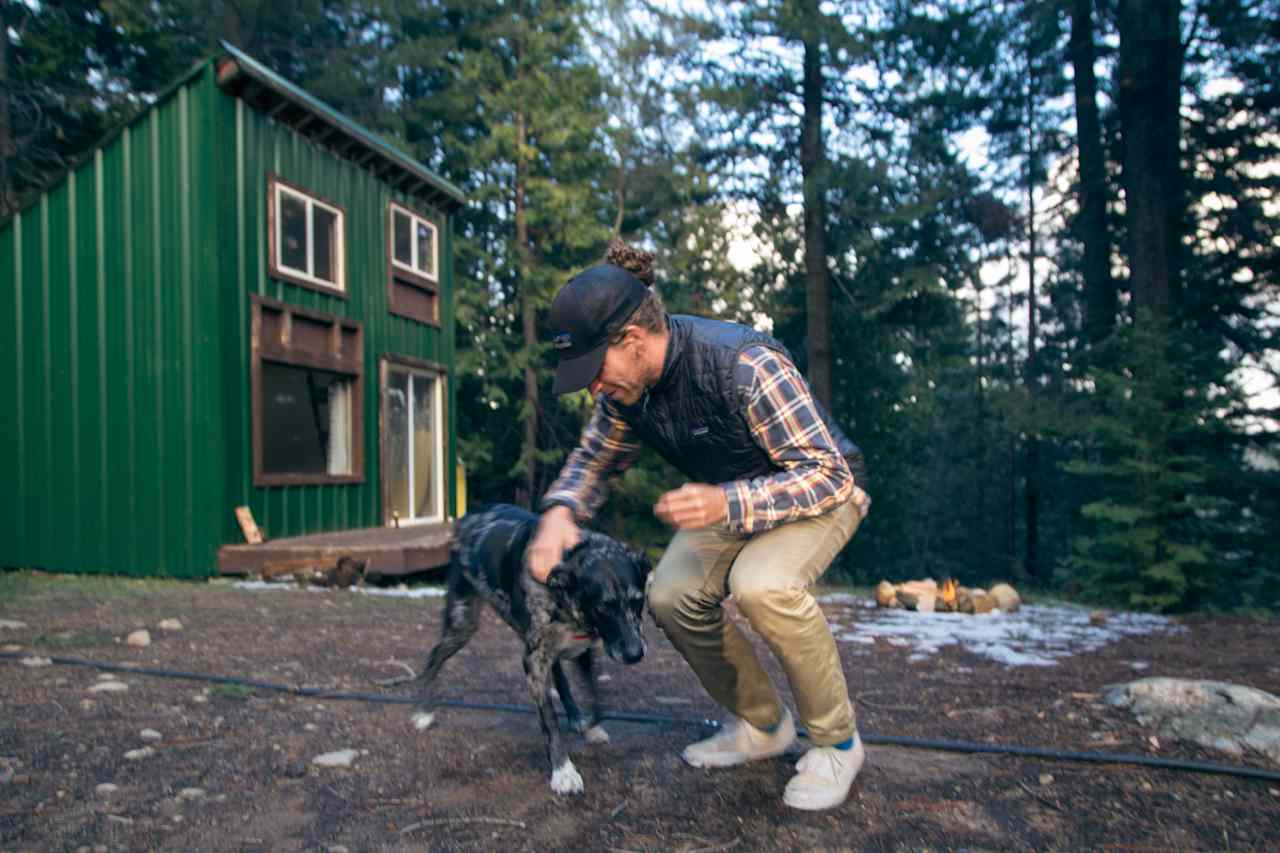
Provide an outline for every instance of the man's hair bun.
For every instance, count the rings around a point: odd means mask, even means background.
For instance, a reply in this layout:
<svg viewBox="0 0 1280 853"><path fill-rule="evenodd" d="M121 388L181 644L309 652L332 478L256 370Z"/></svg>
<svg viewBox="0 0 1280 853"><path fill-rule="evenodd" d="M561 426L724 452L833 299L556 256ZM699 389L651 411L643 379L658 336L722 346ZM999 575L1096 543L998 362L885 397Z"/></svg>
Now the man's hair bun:
<svg viewBox="0 0 1280 853"><path fill-rule="evenodd" d="M618 238L614 238L609 245L604 257L604 262L625 269L648 286L652 286L655 280L653 268L654 254L632 247Z"/></svg>

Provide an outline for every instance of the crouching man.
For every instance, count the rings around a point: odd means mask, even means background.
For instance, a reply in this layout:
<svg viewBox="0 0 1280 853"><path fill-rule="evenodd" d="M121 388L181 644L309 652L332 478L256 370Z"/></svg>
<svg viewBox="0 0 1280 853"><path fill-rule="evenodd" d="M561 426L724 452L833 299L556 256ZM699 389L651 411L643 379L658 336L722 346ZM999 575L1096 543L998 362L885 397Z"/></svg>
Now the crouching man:
<svg viewBox="0 0 1280 853"><path fill-rule="evenodd" d="M784 792L784 803L798 809L827 809L843 804L865 758L834 639L810 588L857 530L869 507L862 454L816 401L782 344L750 327L690 316L668 315L653 284L652 256L615 241L603 262L575 276L557 293L549 316L558 360L553 389L557 395L586 388L596 397L594 415L545 499L538 531L529 551L532 575L543 580L579 536L578 523L588 521L603 502L606 478L624 469L647 444L689 479L660 497L653 512L676 531L653 576L648 599L656 620L712 697L733 715L716 735L687 746L682 758L694 767L728 767L781 755L796 741L796 725L744 634L726 616L722 603L729 594L754 630L765 640L784 668L811 743Z"/></svg>

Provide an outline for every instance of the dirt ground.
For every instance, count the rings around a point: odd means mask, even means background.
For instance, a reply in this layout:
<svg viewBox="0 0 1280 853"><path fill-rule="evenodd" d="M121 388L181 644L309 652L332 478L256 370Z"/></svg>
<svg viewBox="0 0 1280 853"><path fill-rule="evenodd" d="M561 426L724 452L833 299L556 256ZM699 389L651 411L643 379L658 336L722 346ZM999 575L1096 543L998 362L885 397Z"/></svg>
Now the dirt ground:
<svg viewBox="0 0 1280 853"><path fill-rule="evenodd" d="M350 691L378 691L377 683L418 667L439 632L443 600L378 598L346 592L247 592L225 583L164 583L6 573L0 576L0 619L26 625L0 628L0 752L0 850L247 850L890 851L1274 850L1280 842L1280 782L1158 769L869 745L867 764L845 806L826 813L801 813L784 808L779 797L794 762L780 759L729 770L694 770L679 761L680 748L706 731L691 721L717 716L689 670L650 621L646 628L650 653L634 668L604 662L606 695L613 710L678 718L684 723L610 721L611 743L593 746L570 734L571 752L587 788L581 797L552 794L537 719L525 713L444 708L431 731L413 733L407 705L331 700L197 681L124 674L125 692L89 692L104 673L84 666L22 666L13 653L72 657ZM1280 695L1280 622L1198 617L1182 633L1129 638L1049 667L1009 667L951 648L922 661L908 661L909 650L882 643L873 655L847 656L846 673L864 736L898 736L1134 754L1275 768L1252 756L1240 760L1158 737L1097 697L1104 685L1133 680L1135 659L1152 664L1143 674L1228 680ZM442 696L467 702L526 705L517 638L490 613L477 636L446 668ZM350 768L318 767L311 759L343 748L357 751ZM152 645L135 649L123 640L139 627L150 630ZM848 624L847 604L828 604L832 616ZM181 621L181 631L158 628L167 618Z"/></svg>

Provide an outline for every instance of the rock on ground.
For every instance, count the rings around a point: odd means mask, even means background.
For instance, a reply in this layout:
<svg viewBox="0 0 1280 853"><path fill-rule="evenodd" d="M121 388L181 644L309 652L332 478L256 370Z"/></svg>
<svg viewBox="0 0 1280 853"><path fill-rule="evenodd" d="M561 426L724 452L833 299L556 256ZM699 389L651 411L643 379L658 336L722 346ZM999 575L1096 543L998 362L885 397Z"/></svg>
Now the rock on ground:
<svg viewBox="0 0 1280 853"><path fill-rule="evenodd" d="M1152 677L1112 687L1104 698L1113 706L1128 707L1142 724L1157 726L1163 736L1192 741L1206 747L1239 756L1247 748L1260 753L1280 765L1280 698L1261 690L1219 681Z"/></svg>

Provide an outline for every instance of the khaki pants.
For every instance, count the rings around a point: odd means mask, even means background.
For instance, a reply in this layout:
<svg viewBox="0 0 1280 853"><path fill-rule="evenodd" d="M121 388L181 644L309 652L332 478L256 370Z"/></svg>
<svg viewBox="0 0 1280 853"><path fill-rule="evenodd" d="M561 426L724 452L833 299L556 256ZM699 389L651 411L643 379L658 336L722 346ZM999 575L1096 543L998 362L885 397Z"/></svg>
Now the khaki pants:
<svg viewBox="0 0 1280 853"><path fill-rule="evenodd" d="M764 671L748 639L726 616L721 604L729 594L754 630L765 640L787 674L800 716L814 746L831 746L854 736L855 719L834 639L810 588L856 531L862 517L857 504L851 501L821 516L799 520L753 535L730 533L722 526L677 532L657 566L648 596L655 619L716 701L757 728L770 729L781 720L782 705L778 692Z"/></svg>

